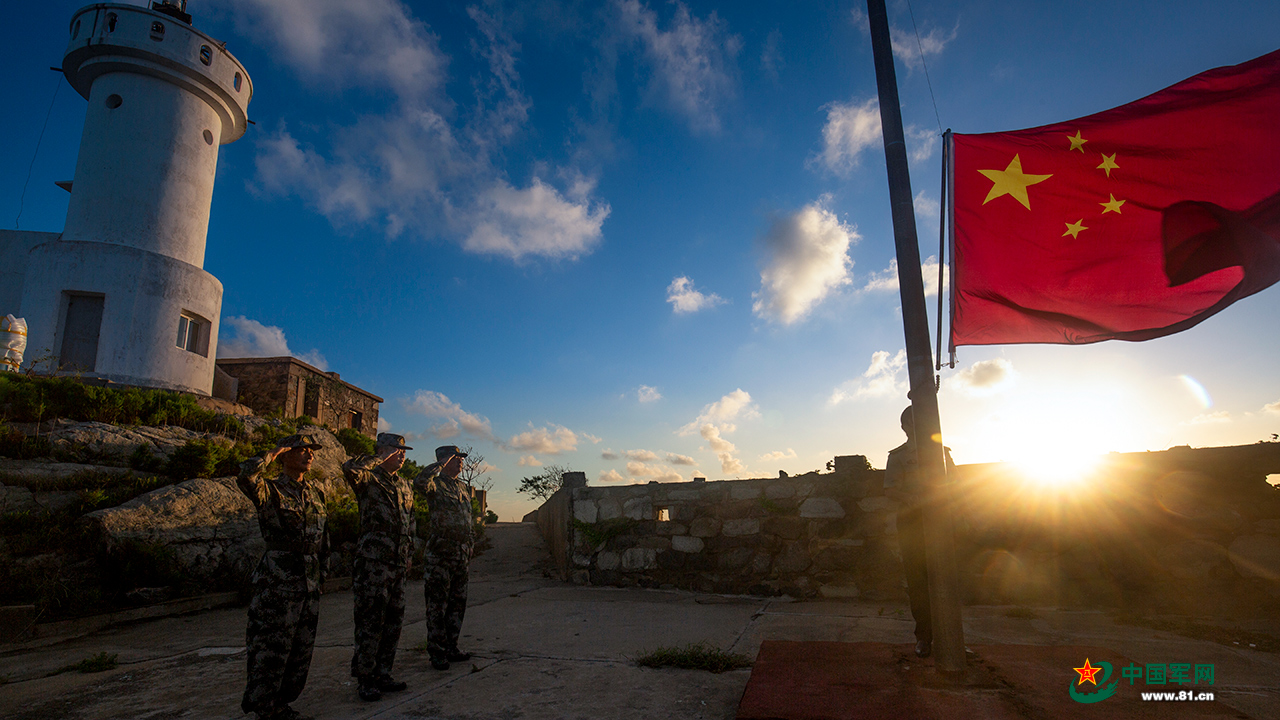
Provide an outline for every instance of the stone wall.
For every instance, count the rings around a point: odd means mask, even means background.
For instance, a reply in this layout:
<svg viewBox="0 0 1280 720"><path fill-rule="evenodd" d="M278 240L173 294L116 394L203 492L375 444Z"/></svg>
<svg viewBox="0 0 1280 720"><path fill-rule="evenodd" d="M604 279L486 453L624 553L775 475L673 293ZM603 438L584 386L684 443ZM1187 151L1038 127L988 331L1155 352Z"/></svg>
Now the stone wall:
<svg viewBox="0 0 1280 720"><path fill-rule="evenodd" d="M1183 610L1222 608L1223 603L1265 603L1280 597L1280 491L1266 483L1266 475L1280 472L1280 443L1262 443L1250 446L1111 455L1090 479L1049 488L999 464L958 467L953 486L962 590L970 602L1117 605L1154 602ZM883 471L871 469L861 456L838 457L834 473L763 479L578 488L569 493L568 578L577 583L687 588L701 591L806 597L903 598L904 594L896 532L896 503L883 495Z"/></svg>

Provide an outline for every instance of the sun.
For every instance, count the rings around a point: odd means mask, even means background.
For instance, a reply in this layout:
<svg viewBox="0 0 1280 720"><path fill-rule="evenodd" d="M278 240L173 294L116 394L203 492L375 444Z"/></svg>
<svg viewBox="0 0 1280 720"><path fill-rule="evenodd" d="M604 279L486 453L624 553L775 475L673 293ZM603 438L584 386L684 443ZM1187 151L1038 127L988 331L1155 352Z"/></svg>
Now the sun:
<svg viewBox="0 0 1280 720"><path fill-rule="evenodd" d="M1135 409L1128 390L1120 383L1096 383L1024 390L990 405L972 421L953 426L951 435L966 462L1007 462L1016 466L1027 481L1043 488L1067 489L1089 483L1106 453L1131 447L1137 439Z"/></svg>

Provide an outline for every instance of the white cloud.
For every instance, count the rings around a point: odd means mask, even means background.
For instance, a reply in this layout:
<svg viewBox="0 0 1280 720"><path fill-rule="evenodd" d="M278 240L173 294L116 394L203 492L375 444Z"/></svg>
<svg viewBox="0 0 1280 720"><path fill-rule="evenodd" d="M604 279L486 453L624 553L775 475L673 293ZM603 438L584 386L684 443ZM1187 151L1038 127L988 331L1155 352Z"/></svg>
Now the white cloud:
<svg viewBox="0 0 1280 720"><path fill-rule="evenodd" d="M594 444L598 444L602 442L602 438L593 435L588 433L579 433L579 437L588 441Z"/></svg>
<svg viewBox="0 0 1280 720"><path fill-rule="evenodd" d="M667 290L667 301L673 305L673 312L677 314L685 314L692 313L726 302L721 297L715 294L704 294L694 288L692 279L684 276L673 279Z"/></svg>
<svg viewBox="0 0 1280 720"><path fill-rule="evenodd" d="M827 120L822 131L823 148L818 156L810 159L810 163L819 162L830 171L839 174L845 174L857 166L862 152L879 144L883 135L877 98L871 98L862 102L852 101L848 103L831 102L823 107L827 114Z"/></svg>
<svg viewBox="0 0 1280 720"><path fill-rule="evenodd" d="M514 436L503 445L509 451L523 451L549 455L555 455L576 450L579 436L566 427L553 425L541 428L534 428Z"/></svg>
<svg viewBox="0 0 1280 720"><path fill-rule="evenodd" d="M616 460L621 458L620 454L610 449L607 449L601 452L601 458L607 460Z"/></svg>
<svg viewBox="0 0 1280 720"><path fill-rule="evenodd" d="M528 467L539 467L543 465L534 455L526 455L520 457L517 462L517 466Z"/></svg>
<svg viewBox="0 0 1280 720"><path fill-rule="evenodd" d="M877 351L873 353L868 369L861 377L843 383L834 390L828 401L829 405L835 405L847 400L856 400L868 397L886 397L894 395L905 395L908 385L905 378L899 377L905 374L906 366L906 350L899 350L895 356L886 351Z"/></svg>
<svg viewBox="0 0 1280 720"><path fill-rule="evenodd" d="M621 455L629 459L642 462L652 462L658 459L658 455L652 451L640 449L641 450L633 450L623 451Z"/></svg>
<svg viewBox="0 0 1280 720"><path fill-rule="evenodd" d="M318 350L314 349L306 353L297 354L289 349L284 332L280 327L268 326L240 315L222 319L216 355L220 358L272 357L295 357L323 371L328 371L328 362ZM229 328L232 332L229 338L226 333Z"/></svg>
<svg viewBox="0 0 1280 720"><path fill-rule="evenodd" d="M836 175L846 175L859 166L862 152L882 148L882 126L878 99L873 97L862 101L852 99L849 103L833 102L821 107L828 115L822 130L822 150L805 162L808 167L819 165ZM912 162L919 163L929 159L939 145L940 135L934 130L909 124L903 130L909 157Z"/></svg>
<svg viewBox="0 0 1280 720"><path fill-rule="evenodd" d="M1228 423L1232 421L1229 411L1220 411L1216 412L1199 415L1184 423L1188 425L1214 424Z"/></svg>
<svg viewBox="0 0 1280 720"><path fill-rule="evenodd" d="M597 481L601 483L624 483L629 482L627 478L613 469L608 469L603 472L597 477Z"/></svg>
<svg viewBox="0 0 1280 720"><path fill-rule="evenodd" d="M697 417L678 431L679 435L689 435L699 431L702 425L710 422L716 424L727 432L732 432L736 426L732 423L740 416L745 419L751 419L759 416L758 408L752 403L749 393L739 388L716 401L705 406Z"/></svg>
<svg viewBox="0 0 1280 720"><path fill-rule="evenodd" d="M693 457L668 452L665 456L665 460L668 464L675 465L697 466L698 462Z"/></svg>
<svg viewBox="0 0 1280 720"><path fill-rule="evenodd" d="M735 457L736 447L730 442L720 437L720 429L714 425L709 423L702 426L700 434L716 454L722 465L722 472L727 475L735 475L744 471L744 465Z"/></svg>
<svg viewBox="0 0 1280 720"><path fill-rule="evenodd" d="M631 461L626 466L628 474L633 477L644 477L654 479L660 482L682 482L684 479L680 473L669 467L662 467L650 465L643 462Z"/></svg>
<svg viewBox="0 0 1280 720"><path fill-rule="evenodd" d="M781 32L776 28L767 35L760 56L760 65L765 76L776 82L779 78L779 74L786 64L781 52L780 47L782 36Z"/></svg>
<svg viewBox="0 0 1280 720"><path fill-rule="evenodd" d="M934 199L927 194L925 190L920 190L915 196L913 205L917 215L937 219L940 212L940 202Z"/></svg>
<svg viewBox="0 0 1280 720"><path fill-rule="evenodd" d="M379 416L377 424L377 428L378 432L387 432L391 430L393 426L390 422L383 417Z"/></svg>
<svg viewBox="0 0 1280 720"><path fill-rule="evenodd" d="M552 187L534 177L529 188L517 189L500 179L478 198L479 219L464 243L464 249L481 254L497 254L518 261L529 255L573 259L590 252L601 239L601 228L610 211L609 205L568 202Z"/></svg>
<svg viewBox="0 0 1280 720"><path fill-rule="evenodd" d="M496 442L488 418L463 410L460 405L441 393L427 390L418 390L412 399L404 399L402 402L406 410L424 415L429 418L440 418L444 421L429 428L428 432L442 439L455 437L464 432L471 436Z"/></svg>
<svg viewBox="0 0 1280 720"><path fill-rule="evenodd" d="M787 448L786 452L780 451L774 451L760 456L760 460L763 462L786 459L795 459L797 456L796 452L791 448Z"/></svg>
<svg viewBox="0 0 1280 720"><path fill-rule="evenodd" d="M888 268L881 271L870 273L865 284L861 289L862 292L895 292L899 290L898 268L896 258L892 258ZM938 291L939 262L936 256L929 256L921 264L921 270L925 293L926 297L936 296ZM945 289L949 288L949 274L944 272L942 279L942 285Z"/></svg>
<svg viewBox="0 0 1280 720"><path fill-rule="evenodd" d="M1263 408L1263 410L1268 413L1275 414L1280 414L1280 400L1267 404Z"/></svg>
<svg viewBox="0 0 1280 720"><path fill-rule="evenodd" d="M764 238L768 259L761 273L761 289L753 294L756 299L752 309L758 317L791 325L800 320L837 288L851 283L850 272L853 262L848 255L849 246L860 239L854 228L843 223L831 212L818 203L813 203L790 215L777 219Z"/></svg>
<svg viewBox="0 0 1280 720"><path fill-rule="evenodd" d="M305 80L340 96L334 107L360 107L353 121L308 117L295 122L303 131L291 130L284 120L257 140L255 190L277 195L300 197L337 226L378 227L387 237L456 238L470 251L518 260L528 257L574 259L590 252L601 240L601 226L611 211L607 203L591 199L592 182L570 182L566 196L535 175L525 188L509 184L491 158L518 139L527 122L530 101L522 92L517 68L519 47L490 15L474 6L467 12L479 33L472 47L486 62L487 72L477 71L468 85L475 99L467 106L446 96L447 59L430 29L397 0L230 0L238 26ZM582 178L573 168L561 168L559 174Z"/></svg>
<svg viewBox="0 0 1280 720"><path fill-rule="evenodd" d="M1011 363L1002 357L988 360L979 361L957 373L947 380L948 386L953 386L968 394L977 396L994 394L1008 389L1016 380L1016 374Z"/></svg>
<svg viewBox="0 0 1280 720"><path fill-rule="evenodd" d="M675 2L675 14L666 30L659 29L656 12L636 0L621 0L615 4L623 34L640 41L652 71L649 88L650 96L658 96L674 112L683 116L695 132L718 132L721 126L718 105L735 94L735 58L741 47L741 39L727 32L727 25L713 12L703 20L692 15L682 2Z"/></svg>
<svg viewBox="0 0 1280 720"><path fill-rule="evenodd" d="M640 403L647 403L656 401L662 398L661 393L654 387L645 385L641 385L637 390L637 398Z"/></svg>
<svg viewBox="0 0 1280 720"><path fill-rule="evenodd" d="M926 63L932 57L940 55L949 43L955 39L958 33L958 24L949 31L935 28L918 36L913 28L890 27L891 44L895 57L911 71L920 69L922 65L922 54Z"/></svg>

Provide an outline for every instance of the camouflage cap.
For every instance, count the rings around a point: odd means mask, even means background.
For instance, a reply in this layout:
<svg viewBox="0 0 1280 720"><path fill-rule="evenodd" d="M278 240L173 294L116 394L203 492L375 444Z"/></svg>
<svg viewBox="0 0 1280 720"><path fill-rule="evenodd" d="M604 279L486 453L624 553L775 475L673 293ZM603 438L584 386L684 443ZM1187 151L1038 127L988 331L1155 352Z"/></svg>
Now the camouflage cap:
<svg viewBox="0 0 1280 720"><path fill-rule="evenodd" d="M320 449L324 447L313 433L301 433L288 436L279 441L278 446L291 449L303 448Z"/></svg>
<svg viewBox="0 0 1280 720"><path fill-rule="evenodd" d="M406 445L402 435L391 433L378 433L376 441L377 447L391 447L406 450L411 450L412 448Z"/></svg>
<svg viewBox="0 0 1280 720"><path fill-rule="evenodd" d="M449 445L436 448L435 453L437 462L443 462L456 455L464 458L469 456L455 445Z"/></svg>

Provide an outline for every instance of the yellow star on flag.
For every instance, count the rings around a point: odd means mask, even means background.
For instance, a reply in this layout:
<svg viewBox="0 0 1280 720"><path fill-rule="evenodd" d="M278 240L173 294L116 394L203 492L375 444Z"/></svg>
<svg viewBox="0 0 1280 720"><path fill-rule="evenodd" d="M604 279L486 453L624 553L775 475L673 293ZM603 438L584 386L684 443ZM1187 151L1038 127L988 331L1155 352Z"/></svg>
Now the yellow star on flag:
<svg viewBox="0 0 1280 720"><path fill-rule="evenodd" d="M1078 239L1078 235L1081 231L1090 229L1083 225L1083 218L1076 223L1066 223L1067 230L1063 234L1063 236L1070 235L1075 239Z"/></svg>
<svg viewBox="0 0 1280 720"><path fill-rule="evenodd" d="M1118 169L1118 166L1115 162L1116 152L1109 156L1102 154L1103 162L1096 169L1104 169L1108 178L1109 178L1111 169Z"/></svg>
<svg viewBox="0 0 1280 720"><path fill-rule="evenodd" d="M1086 681L1093 683L1096 687L1097 684L1096 675L1104 668L1091 666L1089 659L1087 657L1084 666L1079 668L1072 668L1081 676L1077 684L1081 685Z"/></svg>
<svg viewBox="0 0 1280 720"><path fill-rule="evenodd" d="M1088 140L1082 138L1080 131L1078 129L1074 137L1069 135L1067 137L1071 144L1069 151L1074 150L1078 150L1084 154L1083 146Z"/></svg>
<svg viewBox="0 0 1280 720"><path fill-rule="evenodd" d="M1108 212L1114 212L1121 215L1120 207L1127 201L1116 199L1113 194L1109 194L1110 200L1109 202L1100 203L1104 208L1101 214L1105 214Z"/></svg>
<svg viewBox="0 0 1280 720"><path fill-rule="evenodd" d="M994 199L1007 194L1011 196L1030 211L1030 205L1026 188L1031 185L1039 183L1051 177L1051 174L1039 175L1024 174L1019 154L1016 154L1005 170L982 169L978 171L992 181L993 186L984 200L984 205Z"/></svg>

